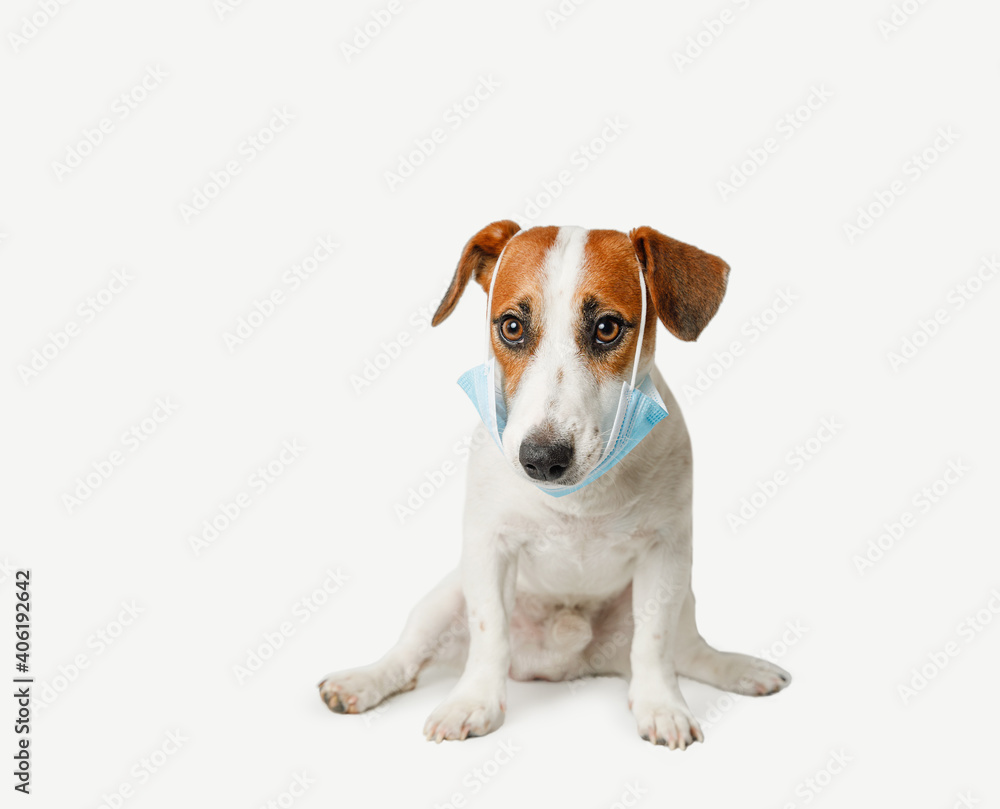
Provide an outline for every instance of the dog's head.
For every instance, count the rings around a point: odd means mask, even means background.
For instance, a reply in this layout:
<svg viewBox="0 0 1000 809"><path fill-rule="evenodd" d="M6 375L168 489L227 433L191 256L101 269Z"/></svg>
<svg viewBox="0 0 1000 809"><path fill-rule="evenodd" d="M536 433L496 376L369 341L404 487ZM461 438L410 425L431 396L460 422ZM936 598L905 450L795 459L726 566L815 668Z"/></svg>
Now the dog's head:
<svg viewBox="0 0 1000 809"><path fill-rule="evenodd" d="M623 383L630 379L638 341L643 305L639 275L643 271L646 287L646 316L637 382L650 370L654 354L657 316L675 337L694 341L718 309L725 291L729 266L719 258L644 226L628 233L570 227L536 227L523 231L511 220L488 224L466 244L449 288L434 317L433 326L443 321L453 310L471 278L488 292L498 258L504 254L494 285L489 319L492 348L501 372L508 419L502 439L504 454L518 473L537 481L570 486L582 481L600 460L605 436L601 433L608 412L615 410Z"/></svg>

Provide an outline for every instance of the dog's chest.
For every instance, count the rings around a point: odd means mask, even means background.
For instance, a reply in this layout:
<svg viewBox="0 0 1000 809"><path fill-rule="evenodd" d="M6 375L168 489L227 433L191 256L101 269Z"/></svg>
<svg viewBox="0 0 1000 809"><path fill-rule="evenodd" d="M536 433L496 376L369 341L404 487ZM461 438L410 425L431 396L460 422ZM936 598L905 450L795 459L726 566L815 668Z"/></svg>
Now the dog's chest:
<svg viewBox="0 0 1000 809"><path fill-rule="evenodd" d="M608 517L577 517L560 515L556 518L535 524L525 537L518 558L518 588L527 592L572 600L600 600L621 592L632 579L636 557L651 539L650 534L624 519Z"/></svg>

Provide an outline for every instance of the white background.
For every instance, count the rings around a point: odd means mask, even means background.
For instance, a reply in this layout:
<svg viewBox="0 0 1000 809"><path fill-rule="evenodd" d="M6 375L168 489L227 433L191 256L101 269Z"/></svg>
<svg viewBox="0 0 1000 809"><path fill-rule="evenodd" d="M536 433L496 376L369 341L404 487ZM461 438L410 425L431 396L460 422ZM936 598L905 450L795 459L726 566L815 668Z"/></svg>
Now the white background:
<svg viewBox="0 0 1000 809"><path fill-rule="evenodd" d="M248 1L221 16L211 1L68 3L49 20L41 3L15 0L0 18L2 350L2 677L13 677L13 567L32 568L34 710L30 805L98 807L125 783L131 807L265 806L304 772L312 784L294 806L444 806L458 793L465 806L611 806L632 788L643 806L905 806L1000 805L995 733L1000 571L995 512L997 281L978 282L959 308L957 292L998 249L998 7L985 1L909 3L896 32L878 26L894 12L890 2L585 2L562 21L546 17L553 3L401 2L390 23L348 60L343 47L383 4ZM724 257L733 268L726 301L697 344L681 344L661 329L658 364L682 405L696 450L695 582L702 633L719 648L768 653L795 676L791 689L771 699L736 699L687 681L683 687L707 740L682 755L639 740L621 681L511 684L507 723L493 737L436 746L422 740L421 725L454 680L440 674L366 718L331 715L314 688L326 672L373 661L391 645L414 601L457 562L465 474L460 469L406 517L396 507L456 453L477 417L454 380L482 358L483 295L474 288L442 328L425 327L466 240L489 221L511 216L530 223L627 229L646 224ZM252 503L199 554L189 539L243 491ZM277 287L282 304L233 352L223 338ZM262 494L247 479L293 439L305 449ZM241 170L203 211L186 219L182 208L232 159ZM293 631L271 658L241 683L235 669L285 621ZM297 291L281 280L323 238L339 245ZM781 470L788 482L736 531L728 517ZM385 178L438 126L445 138L400 185ZM718 187L770 137L778 146L734 194ZM911 525L863 572L856 559L907 511ZM116 450L123 462L79 505L65 498ZM897 180L905 191L858 236L844 231ZM348 580L303 622L294 605L322 586L329 570ZM240 144L270 122L275 107L295 117L261 152ZM158 397L177 409L130 449L121 436L153 414ZM167 74L124 119L120 99L156 66ZM133 279L91 320L81 313L123 267ZM452 112L485 78L500 85L455 127ZM841 426L801 464L788 461L827 418ZM590 163L580 153L616 117L626 129ZM149 776L140 768L176 729L187 741ZM814 86L830 96L794 130L778 122L807 102ZM6 700L2 757L12 769L14 700ZM909 697L899 692L926 663L932 679ZM84 138L105 117L114 127L93 150ZM966 471L924 499L952 462ZM563 170L571 178L553 202L542 194ZM116 625L123 601L142 611L129 626ZM49 344L73 321L79 329L63 350ZM920 325L941 309L947 320L928 338ZM779 291L796 298L783 314L768 313ZM916 174L913 158L929 147L933 164ZM947 647L957 651L940 671L929 660ZM851 760L834 775L826 768L834 752ZM919 349L892 367L907 338ZM64 173L68 152L90 152ZM108 647L96 632L120 632Z"/></svg>

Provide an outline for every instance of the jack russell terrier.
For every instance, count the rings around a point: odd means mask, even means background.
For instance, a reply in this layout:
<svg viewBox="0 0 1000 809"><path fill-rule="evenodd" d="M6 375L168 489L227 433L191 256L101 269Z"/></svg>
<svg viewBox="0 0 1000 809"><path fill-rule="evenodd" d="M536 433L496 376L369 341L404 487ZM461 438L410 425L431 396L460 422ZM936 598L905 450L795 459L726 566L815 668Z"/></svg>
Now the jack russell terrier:
<svg viewBox="0 0 1000 809"><path fill-rule="evenodd" d="M488 293L487 362L459 380L476 405L494 442L479 442L470 455L461 564L415 607L396 646L373 665L329 675L319 686L322 699L336 713L361 713L399 692L414 689L419 672L431 662L464 662L464 672L448 696L431 714L423 730L430 741L461 740L495 731L505 720L507 679L560 681L589 676L619 676L629 680L629 704L642 739L681 750L704 737L677 684L680 675L741 695L771 695L791 683L789 673L764 659L714 649L698 634L692 590L692 450L680 408L653 362L657 318L680 340L695 340L720 307L730 269L723 260L644 226L626 233L570 227L536 227L523 231L511 220L487 225L466 244L449 288L432 321L435 326L448 317L472 278Z"/></svg>

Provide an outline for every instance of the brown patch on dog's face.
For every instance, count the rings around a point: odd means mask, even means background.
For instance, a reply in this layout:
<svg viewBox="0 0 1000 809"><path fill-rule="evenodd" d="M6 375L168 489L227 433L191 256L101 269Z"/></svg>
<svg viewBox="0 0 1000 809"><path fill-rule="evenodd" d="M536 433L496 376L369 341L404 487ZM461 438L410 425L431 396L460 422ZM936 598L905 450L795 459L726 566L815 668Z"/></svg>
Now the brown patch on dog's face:
<svg viewBox="0 0 1000 809"><path fill-rule="evenodd" d="M555 227L536 227L519 234L508 243L502 258L494 285L490 317L492 348L503 373L505 392L508 399L513 398L524 372L543 337L542 321L544 312L543 291L546 255L555 242L559 229Z"/></svg>
<svg viewBox="0 0 1000 809"><path fill-rule="evenodd" d="M585 248L583 270L575 296L575 303L580 311L578 342L582 354L598 381L630 378L642 313L642 294L639 278L640 268L632 243L624 233L612 230L594 230L589 232ZM655 346L655 312L653 306L647 303L642 351L644 356L652 357Z"/></svg>

